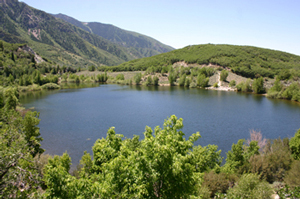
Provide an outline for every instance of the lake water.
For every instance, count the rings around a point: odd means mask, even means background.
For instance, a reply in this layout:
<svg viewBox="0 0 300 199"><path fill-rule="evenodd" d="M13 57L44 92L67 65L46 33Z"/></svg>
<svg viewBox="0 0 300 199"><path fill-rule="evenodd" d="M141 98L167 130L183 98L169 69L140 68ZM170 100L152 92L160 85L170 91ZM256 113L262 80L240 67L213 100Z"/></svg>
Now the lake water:
<svg viewBox="0 0 300 199"><path fill-rule="evenodd" d="M300 127L300 104L288 101L269 99L263 96L242 93L172 87L156 87L126 86L110 84L94 84L92 88L73 88L56 91L48 91L21 96L20 101L27 108L33 107L36 111L40 112L40 131L43 138L42 147L46 149L46 153L62 155L66 150L72 158L73 166L77 165L85 150L92 154L92 146L98 138L106 137L107 129L114 126L117 133L129 138L136 134L143 138L143 133L146 125L151 127L162 126L165 119L173 114L183 119L184 126L183 131L187 137L199 130L202 137L195 144L200 144L204 146L210 144L216 144L222 151L222 156L226 158L226 152L231 149L231 145L241 139L249 139L249 130L254 129L262 132L263 137L272 139L280 137L293 137L295 133Z"/></svg>

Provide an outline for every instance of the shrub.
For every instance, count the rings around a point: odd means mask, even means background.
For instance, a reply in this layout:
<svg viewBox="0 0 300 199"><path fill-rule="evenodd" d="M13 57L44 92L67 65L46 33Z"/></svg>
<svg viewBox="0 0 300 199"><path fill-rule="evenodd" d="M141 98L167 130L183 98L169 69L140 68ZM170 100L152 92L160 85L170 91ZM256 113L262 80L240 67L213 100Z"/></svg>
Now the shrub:
<svg viewBox="0 0 300 199"><path fill-rule="evenodd" d="M186 79L186 74L184 74L180 77L179 82L179 86L184 86Z"/></svg>
<svg viewBox="0 0 300 199"><path fill-rule="evenodd" d="M185 85L185 87L189 87L191 82L191 79L189 77L185 79L184 87Z"/></svg>
<svg viewBox="0 0 300 199"><path fill-rule="evenodd" d="M299 130L295 133L294 137L291 138L289 144L289 146L291 150L291 152L295 160L299 160L300 158L300 129L297 129Z"/></svg>
<svg viewBox="0 0 300 199"><path fill-rule="evenodd" d="M297 161L294 161L292 165L290 170L288 171L286 176L285 176L284 180L289 186L294 187L300 186L300 160L295 160Z"/></svg>
<svg viewBox="0 0 300 199"><path fill-rule="evenodd" d="M54 83L48 83L44 85L41 87L44 89L59 89L60 87L60 86Z"/></svg>
<svg viewBox="0 0 300 199"><path fill-rule="evenodd" d="M248 79L247 80L246 82L242 82L237 85L236 87L238 91L246 92L250 92L251 91L251 87L250 82L252 80Z"/></svg>
<svg viewBox="0 0 300 199"><path fill-rule="evenodd" d="M203 181L202 186L204 186L208 188L210 192L210 196L211 198L214 197L217 192L220 193L226 193L229 187L229 181L226 177L226 174L222 173L220 173L218 174L213 171L204 174L204 179L203 177L204 183Z"/></svg>
<svg viewBox="0 0 300 199"><path fill-rule="evenodd" d="M213 84L214 89L215 88L218 88L218 83L217 82Z"/></svg>
<svg viewBox="0 0 300 199"><path fill-rule="evenodd" d="M197 77L197 84L198 86L203 88L208 86L209 78L205 78L207 77L203 74L199 74Z"/></svg>
<svg viewBox="0 0 300 199"><path fill-rule="evenodd" d="M222 81L226 81L226 80L228 76L228 71L226 70L222 70L220 76L220 80Z"/></svg>
<svg viewBox="0 0 300 199"><path fill-rule="evenodd" d="M156 76L154 76L153 79L153 85L158 86L159 85L158 81L159 83L159 78Z"/></svg>
<svg viewBox="0 0 300 199"><path fill-rule="evenodd" d="M275 98L279 98L280 97L279 93L282 89L283 87L280 81L281 80L277 80L273 83L275 84L267 91L267 97Z"/></svg>
<svg viewBox="0 0 300 199"><path fill-rule="evenodd" d="M227 198L240 198L263 199L270 198L273 193L273 191L268 183L263 181L261 182L258 175L254 174L246 174L242 175L236 186L232 187L234 188L229 189L228 193Z"/></svg>
<svg viewBox="0 0 300 199"><path fill-rule="evenodd" d="M135 83L135 84L139 84L141 80L142 74L140 73L136 73L138 74L135 74L133 78Z"/></svg>
<svg viewBox="0 0 300 199"><path fill-rule="evenodd" d="M146 85L151 85L153 81L151 76L148 76L146 81Z"/></svg>
<svg viewBox="0 0 300 199"><path fill-rule="evenodd" d="M236 82L237 81L233 80L231 82L230 80L229 86L232 87L236 86Z"/></svg>
<svg viewBox="0 0 300 199"><path fill-rule="evenodd" d="M123 74L119 74L116 76L116 80L125 80L124 75Z"/></svg>
<svg viewBox="0 0 300 199"><path fill-rule="evenodd" d="M253 92L259 94L259 93L263 93L265 91L264 86L264 81L262 77L255 79L253 82L252 86Z"/></svg>

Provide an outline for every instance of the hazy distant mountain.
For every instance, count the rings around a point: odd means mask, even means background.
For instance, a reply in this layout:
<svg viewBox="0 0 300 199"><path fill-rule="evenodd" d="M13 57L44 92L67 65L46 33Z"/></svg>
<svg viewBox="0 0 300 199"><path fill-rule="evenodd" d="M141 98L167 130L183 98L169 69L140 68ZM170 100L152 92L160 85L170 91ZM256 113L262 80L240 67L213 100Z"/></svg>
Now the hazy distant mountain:
<svg viewBox="0 0 300 199"><path fill-rule="evenodd" d="M168 52L175 49L162 43L152 38L138 33L125 30L109 24L105 24L97 22L81 22L73 18L63 14L58 14L54 16L59 18L76 26L82 28L82 29L100 36L112 42L125 47L129 49L130 53L131 53L139 58L153 56L162 53Z"/></svg>
<svg viewBox="0 0 300 199"><path fill-rule="evenodd" d="M134 59L139 58L138 53L134 54L128 47L116 44L104 38L78 27L57 18L45 12L33 8L17 0L0 0L0 38L8 42L27 43L39 54L48 58L57 63L69 66L79 66L84 67L88 65L110 65L108 66L115 65Z"/></svg>

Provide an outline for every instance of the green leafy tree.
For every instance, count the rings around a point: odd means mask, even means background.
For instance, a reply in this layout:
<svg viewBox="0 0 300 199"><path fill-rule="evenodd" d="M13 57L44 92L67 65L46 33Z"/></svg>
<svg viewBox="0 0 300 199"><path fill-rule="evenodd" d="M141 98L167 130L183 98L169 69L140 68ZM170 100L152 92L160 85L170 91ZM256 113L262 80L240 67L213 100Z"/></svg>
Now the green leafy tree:
<svg viewBox="0 0 300 199"><path fill-rule="evenodd" d="M17 88L12 87L8 87L4 92L5 106L4 106L6 110L15 110L17 105L18 105L19 102L18 97L18 92Z"/></svg>
<svg viewBox="0 0 300 199"><path fill-rule="evenodd" d="M184 85L185 87L189 87L191 83L191 78L187 77L185 80Z"/></svg>
<svg viewBox="0 0 300 199"><path fill-rule="evenodd" d="M197 84L198 86L203 88L208 86L209 78L205 78L207 77L203 74L199 74L197 77Z"/></svg>
<svg viewBox="0 0 300 199"><path fill-rule="evenodd" d="M25 135L25 138L29 146L33 149L32 154L33 158L34 157L38 154L42 154L44 151L45 150L41 148L41 144L39 143L43 140L40 136L39 127L37 127L40 121L38 118L39 117L39 113L35 111L35 112L28 111L26 114L23 121L23 131Z"/></svg>
<svg viewBox="0 0 300 199"><path fill-rule="evenodd" d="M186 79L186 74L185 74L181 75L181 77L179 79L179 86L184 86Z"/></svg>
<svg viewBox="0 0 300 199"><path fill-rule="evenodd" d="M220 81L226 81L226 80L228 76L228 71L226 70L222 70L220 74Z"/></svg>
<svg viewBox="0 0 300 199"><path fill-rule="evenodd" d="M186 140L184 134L181 130L183 126L182 121L175 116L172 116L165 121L163 129L156 127L153 134L151 127L146 127L143 140L139 140L139 136L135 136L131 139L122 139L123 136L115 133L114 128L110 128L107 133L107 137L97 140L93 148L93 161L89 154L85 152L81 161L82 168L80 172L80 180L67 173L68 169L67 164L63 164L61 158L57 157L50 161L45 170L44 180L47 186L46 196L51 197L63 198L90 197L114 198L118 197L123 198L186 198L193 194L195 190L195 183L199 181L198 175L195 175L195 165L192 153L193 143L200 137L199 133L194 134ZM212 158L209 154L214 154L214 146L210 149L205 149L206 156L208 160Z"/></svg>
<svg viewBox="0 0 300 199"><path fill-rule="evenodd" d="M175 84L174 83L176 80L176 76L175 72L169 72L168 79L171 86Z"/></svg>
<svg viewBox="0 0 300 199"><path fill-rule="evenodd" d="M280 92L282 90L283 86L278 78L274 83L274 84L267 92L267 96L272 98L276 98L280 97L279 91Z"/></svg>
<svg viewBox="0 0 300 199"><path fill-rule="evenodd" d="M138 73L134 75L134 80L135 84L138 84L136 85L140 84L141 78L142 78L142 74L140 73Z"/></svg>
<svg viewBox="0 0 300 199"><path fill-rule="evenodd" d="M152 85L153 84L153 80L151 76L148 76L146 81L146 85Z"/></svg>
<svg viewBox="0 0 300 199"><path fill-rule="evenodd" d="M5 106L0 109L0 158L0 198L29 198L41 185L41 180L37 171L34 167L33 156L36 152L36 146L40 146L40 145L33 135L29 140L29 129L37 132L35 128L39 128L30 125L36 125L39 123L31 122L27 119L31 112L27 112L27 117L22 118L19 112L15 111L16 106L18 103L17 92L16 88L9 87L4 92L4 98ZM41 148L39 151L43 151ZM35 143L35 146L32 144Z"/></svg>
<svg viewBox="0 0 300 199"><path fill-rule="evenodd" d="M261 77L256 79L253 81L253 82L252 86L253 92L258 94L266 92L265 91L264 86L264 82L263 77Z"/></svg>
<svg viewBox="0 0 300 199"><path fill-rule="evenodd" d="M153 77L153 82L154 86L158 86L159 84L159 78L156 76Z"/></svg>
<svg viewBox="0 0 300 199"><path fill-rule="evenodd" d="M295 133L294 137L291 138L289 144L291 151L292 154L295 160L300 160L300 129Z"/></svg>

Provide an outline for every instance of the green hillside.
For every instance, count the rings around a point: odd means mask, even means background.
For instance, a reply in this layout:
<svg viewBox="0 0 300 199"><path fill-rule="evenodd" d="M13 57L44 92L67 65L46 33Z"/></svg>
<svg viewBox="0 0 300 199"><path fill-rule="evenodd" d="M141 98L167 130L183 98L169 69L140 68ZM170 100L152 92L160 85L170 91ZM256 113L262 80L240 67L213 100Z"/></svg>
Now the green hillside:
<svg viewBox="0 0 300 199"><path fill-rule="evenodd" d="M299 72L300 70L300 56L295 55L279 51L248 46L222 45L207 44L203 45L188 46L184 48L165 53L148 58L144 58L130 61L114 67L108 68L102 66L102 70L110 69L115 71L138 70L145 70L150 67L154 67L158 73L165 67L180 61L183 61L189 64L207 65L212 64L230 68L235 73L243 76L252 78L261 76L266 77L273 77L280 73L296 73L300 76Z"/></svg>
<svg viewBox="0 0 300 199"><path fill-rule="evenodd" d="M150 37L134 32L124 30L115 26L109 24L105 24L97 22L89 22L87 23L81 22L73 18L66 15L60 14L54 15L54 16L72 24L85 30L89 32L100 36L118 45L126 47L129 53L134 55L137 58L148 57L162 53L168 52L175 49L171 47L166 45L165 45L154 39Z"/></svg>
<svg viewBox="0 0 300 199"><path fill-rule="evenodd" d="M54 17L51 15L39 10L30 7L24 3L13 0L6 1L0 0L0 38L8 42L25 42L41 55L45 56L62 65L77 66L83 66L94 65L98 66L103 65L116 65L136 58L128 52L126 48L115 44L97 35L85 31L79 28Z"/></svg>

